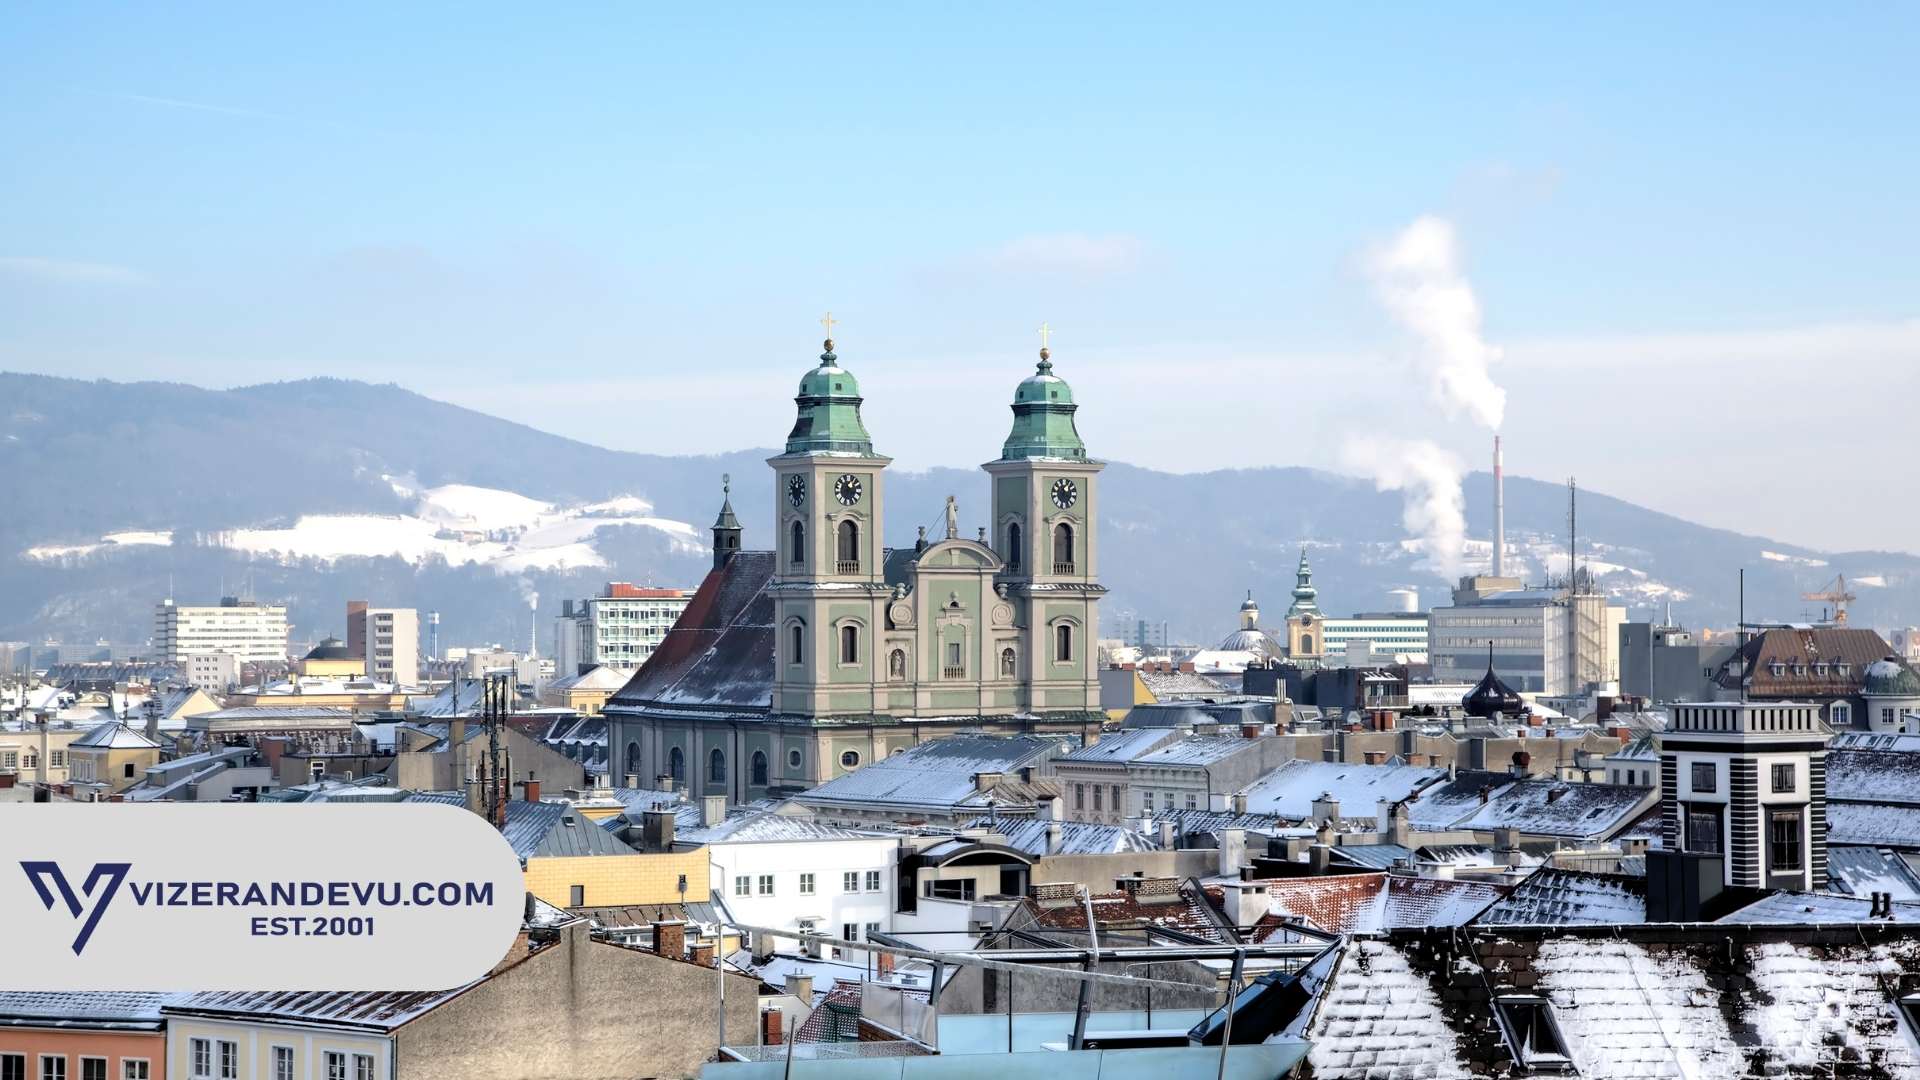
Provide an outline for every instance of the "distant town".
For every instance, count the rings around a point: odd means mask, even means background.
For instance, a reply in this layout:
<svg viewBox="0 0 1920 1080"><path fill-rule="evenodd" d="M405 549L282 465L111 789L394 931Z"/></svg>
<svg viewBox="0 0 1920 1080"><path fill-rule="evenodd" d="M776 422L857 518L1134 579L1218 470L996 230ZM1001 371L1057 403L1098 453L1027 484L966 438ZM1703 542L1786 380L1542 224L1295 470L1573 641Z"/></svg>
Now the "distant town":
<svg viewBox="0 0 1920 1080"><path fill-rule="evenodd" d="M1497 448L1491 573L1464 576L1441 605L1403 589L1382 597L1323 597L1307 549L1289 557L1294 588L1220 613L1217 639L1179 644L1144 619L1118 635L1101 633L1101 462L1079 438L1074 392L1046 351L1010 392L1011 425L987 472L992 505L948 509L910 548L883 547L887 459L867 435L859 383L828 342L801 378L793 428L773 458L775 535L748 537L718 476L707 574L669 586L608 582L526 643L444 641L438 614L342 595L338 631L293 646L285 605L253 596L128 598L154 613L146 655L96 658L12 645L0 657L0 803L95 803L85 814L138 814L145 803L450 803L491 821L520 860L529 897L519 941L484 978L446 992L276 992L169 993L0 991L0 1080L388 1080L403 1077L833 1076L874 1069L1039 1075L1055 1054L1082 1054L1084 1074L1339 1078L1489 1076L1910 1076L1920 1072L1920 631L1849 624L1845 580L1817 595L1819 621L1706 628L1627 619L1574 560L1552 581L1506 575Z"/></svg>

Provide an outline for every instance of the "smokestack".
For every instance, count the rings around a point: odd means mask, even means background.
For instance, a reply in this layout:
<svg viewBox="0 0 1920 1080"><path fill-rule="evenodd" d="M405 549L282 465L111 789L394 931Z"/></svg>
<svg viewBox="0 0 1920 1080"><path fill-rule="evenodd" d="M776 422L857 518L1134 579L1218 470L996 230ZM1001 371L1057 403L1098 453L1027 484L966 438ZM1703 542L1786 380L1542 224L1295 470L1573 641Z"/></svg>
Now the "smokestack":
<svg viewBox="0 0 1920 1080"><path fill-rule="evenodd" d="M1505 577L1504 564L1505 553L1504 530L1504 476L1501 437L1496 434L1494 438L1493 461L1494 505L1492 576Z"/></svg>

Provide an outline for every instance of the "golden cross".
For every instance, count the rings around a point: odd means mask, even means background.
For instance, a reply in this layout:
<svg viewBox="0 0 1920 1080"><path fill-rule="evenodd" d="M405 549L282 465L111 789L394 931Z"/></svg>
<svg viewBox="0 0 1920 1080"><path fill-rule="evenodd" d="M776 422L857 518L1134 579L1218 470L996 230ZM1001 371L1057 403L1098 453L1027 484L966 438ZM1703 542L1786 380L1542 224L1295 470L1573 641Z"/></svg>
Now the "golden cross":
<svg viewBox="0 0 1920 1080"><path fill-rule="evenodd" d="M1052 330L1048 323L1043 322L1038 331L1042 339L1042 348L1048 347Z"/></svg>
<svg viewBox="0 0 1920 1080"><path fill-rule="evenodd" d="M830 310L821 318L820 322L826 330L826 336L831 338L832 332L832 327L838 321L833 318Z"/></svg>

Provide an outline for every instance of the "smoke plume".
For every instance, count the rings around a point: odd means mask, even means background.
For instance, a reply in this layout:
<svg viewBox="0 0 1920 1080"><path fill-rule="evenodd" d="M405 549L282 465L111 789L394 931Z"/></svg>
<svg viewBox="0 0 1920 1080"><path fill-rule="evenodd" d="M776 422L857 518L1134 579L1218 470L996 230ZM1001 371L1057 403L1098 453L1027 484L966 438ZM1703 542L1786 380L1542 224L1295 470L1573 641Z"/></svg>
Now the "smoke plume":
<svg viewBox="0 0 1920 1080"><path fill-rule="evenodd" d="M1507 393L1489 377L1489 364L1499 359L1502 351L1482 338L1481 309L1472 287L1459 268L1454 226L1445 219L1429 215L1418 218L1367 260L1367 270L1384 305L1393 318L1421 342L1418 364L1428 373L1432 396L1452 417L1464 412L1475 422L1495 431L1501 426Z"/></svg>
<svg viewBox="0 0 1920 1080"><path fill-rule="evenodd" d="M1449 579L1461 572L1466 528L1461 482L1463 466L1459 458L1432 442L1424 440L1399 442L1353 438L1344 445L1342 455L1345 467L1370 475L1379 491L1400 491L1403 495L1402 526L1413 536L1425 563L1436 573Z"/></svg>
<svg viewBox="0 0 1920 1080"><path fill-rule="evenodd" d="M517 583L521 597L532 611L538 609L539 595L528 578L520 578Z"/></svg>

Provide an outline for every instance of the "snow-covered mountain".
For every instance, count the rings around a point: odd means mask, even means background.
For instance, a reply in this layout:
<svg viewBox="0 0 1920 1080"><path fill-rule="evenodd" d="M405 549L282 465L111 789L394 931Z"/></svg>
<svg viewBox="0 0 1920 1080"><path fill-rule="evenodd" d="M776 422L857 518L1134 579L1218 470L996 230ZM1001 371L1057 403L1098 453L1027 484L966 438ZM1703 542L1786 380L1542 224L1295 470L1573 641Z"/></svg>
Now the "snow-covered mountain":
<svg viewBox="0 0 1920 1080"><path fill-rule="evenodd" d="M255 595L289 602L298 637L339 631L348 597L442 611L444 640L526 641L567 596L585 596L609 579L693 586L709 567L708 532L728 472L749 548L768 546L774 495L763 449L699 458L613 452L391 388L326 379L216 392L171 384L122 384L0 374L0 612L0 639L144 640L154 600L166 594L203 599L249 584ZM1168 623L1177 637L1204 642L1225 636L1248 590L1275 614L1284 609L1300 547L1309 549L1323 609L1340 614L1385 608L1389 588L1417 587L1426 605L1444 602L1447 583L1426 568L1400 528L1399 498L1357 479L1294 467L1175 475L1115 462L1102 476L1101 564L1110 634L1134 619ZM1827 553L1700 526L1599 493L1582 493L1580 562L1640 616L1670 602L1685 622L1726 626L1736 609L1736 569L1746 566L1750 616L1796 619L1820 606L1799 599L1842 572L1857 589L1856 621L1881 626L1920 624L1920 558L1883 552ZM1509 562L1530 580L1565 574L1565 488L1508 476ZM947 494L958 496L965 532L984 522L988 484L975 468L890 474L888 542L911 545L917 524L937 525ZM1466 480L1469 569L1489 561L1490 477L1477 473Z"/></svg>

